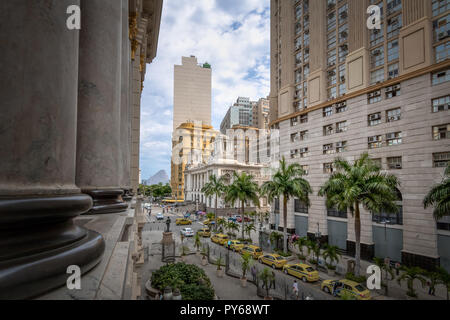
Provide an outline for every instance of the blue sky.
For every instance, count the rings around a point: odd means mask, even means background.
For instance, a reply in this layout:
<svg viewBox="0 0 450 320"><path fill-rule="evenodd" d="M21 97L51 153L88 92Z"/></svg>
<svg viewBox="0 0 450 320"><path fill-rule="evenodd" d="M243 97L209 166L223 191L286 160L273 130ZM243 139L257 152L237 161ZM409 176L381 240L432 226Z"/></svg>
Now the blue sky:
<svg viewBox="0 0 450 320"><path fill-rule="evenodd" d="M270 0L164 0L159 39L157 55L152 64L148 65L141 104L141 126L140 165L142 172L142 179L146 179L163 168L170 177L171 142L173 103L173 69L175 64L181 64L181 57L195 55L200 63L207 62L212 65L212 124L217 130L229 106L240 96L249 97L253 100L268 96L270 87Z"/></svg>

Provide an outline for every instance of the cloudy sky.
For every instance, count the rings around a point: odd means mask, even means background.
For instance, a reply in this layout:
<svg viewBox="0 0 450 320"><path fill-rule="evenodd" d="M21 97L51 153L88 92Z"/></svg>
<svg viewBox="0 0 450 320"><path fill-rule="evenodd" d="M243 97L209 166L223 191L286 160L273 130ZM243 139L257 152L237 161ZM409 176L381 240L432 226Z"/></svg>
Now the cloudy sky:
<svg viewBox="0 0 450 320"><path fill-rule="evenodd" d="M142 172L142 179L146 179L162 169L170 176L171 141L173 105L173 69L175 64L181 64L181 57L195 55L200 63L207 62L212 65L212 125L219 130L221 121L230 105L240 96L249 97L253 100L268 96L270 83L270 17L269 0L164 0L157 55L152 64L148 64L141 105L141 144L140 165Z"/></svg>

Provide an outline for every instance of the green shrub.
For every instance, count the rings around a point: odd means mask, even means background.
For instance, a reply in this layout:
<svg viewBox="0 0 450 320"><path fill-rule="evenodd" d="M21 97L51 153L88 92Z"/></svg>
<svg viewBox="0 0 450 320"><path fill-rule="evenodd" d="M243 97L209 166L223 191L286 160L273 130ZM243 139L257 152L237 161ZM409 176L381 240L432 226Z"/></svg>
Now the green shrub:
<svg viewBox="0 0 450 320"><path fill-rule="evenodd" d="M275 250L276 253L283 257L290 257L291 255L291 253L289 252L287 253L281 250Z"/></svg>
<svg viewBox="0 0 450 320"><path fill-rule="evenodd" d="M214 297L214 290L212 287L210 280L202 269L194 265L182 263L177 263L164 266L152 274L151 282L153 287L163 291L166 286L174 287L174 284L178 285L184 300L196 300L199 296L198 300L212 300Z"/></svg>
<svg viewBox="0 0 450 320"><path fill-rule="evenodd" d="M345 277L346 279L357 282L358 283L365 283L367 279L365 276L359 276L359 277L354 275L354 273L350 272L348 272Z"/></svg>

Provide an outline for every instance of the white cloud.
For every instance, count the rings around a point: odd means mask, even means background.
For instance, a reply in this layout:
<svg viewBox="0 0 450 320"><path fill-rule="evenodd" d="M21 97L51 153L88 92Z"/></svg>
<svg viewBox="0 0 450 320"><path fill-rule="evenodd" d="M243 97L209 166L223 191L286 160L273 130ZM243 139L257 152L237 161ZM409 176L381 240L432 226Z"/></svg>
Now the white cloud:
<svg viewBox="0 0 450 320"><path fill-rule="evenodd" d="M170 166L173 94L173 66L181 63L181 56L195 55L200 62L209 62L212 66L212 121L215 128L219 127L220 123L228 108L239 96L247 96L254 100L268 95L270 78L269 53L270 37L269 0L198 0L194 1L180 0L164 0L157 56L152 64L148 65L142 100L141 129L141 166L143 178L147 178L159 170L164 168L170 176Z"/></svg>

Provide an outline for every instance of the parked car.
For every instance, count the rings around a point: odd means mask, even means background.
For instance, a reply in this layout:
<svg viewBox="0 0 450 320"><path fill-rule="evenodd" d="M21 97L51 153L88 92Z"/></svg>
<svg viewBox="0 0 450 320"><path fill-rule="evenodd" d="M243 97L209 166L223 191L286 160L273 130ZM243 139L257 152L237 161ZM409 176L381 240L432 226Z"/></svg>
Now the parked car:
<svg viewBox="0 0 450 320"><path fill-rule="evenodd" d="M202 223L206 226L214 225L215 223L215 221L213 220L207 219Z"/></svg>
<svg viewBox="0 0 450 320"><path fill-rule="evenodd" d="M237 218L241 216L239 215L234 215L230 217L229 216L228 221L237 222Z"/></svg>
<svg viewBox="0 0 450 320"><path fill-rule="evenodd" d="M287 262L288 261L281 256L277 254L265 254L261 256L258 259L259 262L262 263L266 264L270 266L274 269L278 268L282 268Z"/></svg>
<svg viewBox="0 0 450 320"><path fill-rule="evenodd" d="M236 218L237 222L241 223L243 219L244 221L245 222L249 222L252 220L246 216L245 215L244 219L240 216L239 216Z"/></svg>
<svg viewBox="0 0 450 320"><path fill-rule="evenodd" d="M184 218L189 218L191 215L191 213L187 212L184 214Z"/></svg>
<svg viewBox="0 0 450 320"><path fill-rule="evenodd" d="M347 279L343 279L341 280L324 280L321 285L321 289L326 292L332 294L334 285L336 284L337 296L340 296L344 292L352 296L358 300L371 300L370 291L361 284Z"/></svg>
<svg viewBox="0 0 450 320"><path fill-rule="evenodd" d="M163 220L164 219L164 215L161 213L157 213L156 215L156 219L159 220Z"/></svg>
<svg viewBox="0 0 450 320"><path fill-rule="evenodd" d="M300 279L304 282L311 282L318 281L319 279L319 273L310 266L311 265L299 263L297 264L286 264L283 266L283 270L285 274L287 274L291 275Z"/></svg>
<svg viewBox="0 0 450 320"><path fill-rule="evenodd" d="M240 252L240 251L245 245L245 244L238 240L228 240L226 244L225 243L225 247L233 251L234 252Z"/></svg>
<svg viewBox="0 0 450 320"><path fill-rule="evenodd" d="M209 237L211 236L211 232L209 228L203 228L199 230L196 232L200 235L199 236L205 237Z"/></svg>
<svg viewBox="0 0 450 320"><path fill-rule="evenodd" d="M180 233L186 237L190 237L194 236L194 232L192 228L185 228L181 229Z"/></svg>
<svg viewBox="0 0 450 320"><path fill-rule="evenodd" d="M226 244L228 240L228 236L224 234L222 234L218 233L220 234L215 234L211 236L211 241L218 244L222 245Z"/></svg>
<svg viewBox="0 0 450 320"><path fill-rule="evenodd" d="M177 218L176 221L176 225L191 225L192 223L192 221L188 219L184 218Z"/></svg>
<svg viewBox="0 0 450 320"><path fill-rule="evenodd" d="M260 247L253 245L246 245L241 249L240 254L247 253L251 254L254 259L258 259L259 257L263 255L263 253Z"/></svg>

